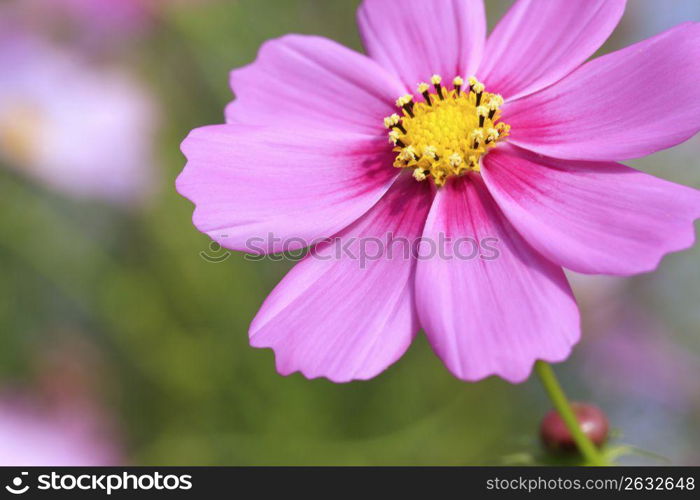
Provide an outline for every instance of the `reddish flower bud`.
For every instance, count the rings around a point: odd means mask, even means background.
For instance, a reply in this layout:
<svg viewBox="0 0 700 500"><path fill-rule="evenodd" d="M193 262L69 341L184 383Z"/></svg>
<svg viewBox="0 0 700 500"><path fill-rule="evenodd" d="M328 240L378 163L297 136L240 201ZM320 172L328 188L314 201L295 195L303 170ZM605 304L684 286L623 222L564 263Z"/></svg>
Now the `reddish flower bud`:
<svg viewBox="0 0 700 500"><path fill-rule="evenodd" d="M571 434L557 411L553 409L546 414L541 423L540 430L540 436L543 443L548 450L555 452L571 452L576 451L577 447ZM602 446L607 439L609 428L608 419L601 409L594 405L582 403L572 403L572 409L585 435L598 447Z"/></svg>

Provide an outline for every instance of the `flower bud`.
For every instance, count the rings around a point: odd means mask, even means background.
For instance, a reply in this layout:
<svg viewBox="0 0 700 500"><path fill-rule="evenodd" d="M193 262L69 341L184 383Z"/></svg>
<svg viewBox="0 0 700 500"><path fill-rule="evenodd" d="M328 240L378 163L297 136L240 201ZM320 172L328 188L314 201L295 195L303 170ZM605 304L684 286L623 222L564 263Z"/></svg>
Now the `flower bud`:
<svg viewBox="0 0 700 500"><path fill-rule="evenodd" d="M547 449L553 452L576 452L577 447L573 438L559 414L556 410L551 410L543 417L540 427L540 438ZM606 416L601 409L594 405L583 403L572 403L572 408L581 428L584 433L596 446L601 447L608 438L609 424Z"/></svg>

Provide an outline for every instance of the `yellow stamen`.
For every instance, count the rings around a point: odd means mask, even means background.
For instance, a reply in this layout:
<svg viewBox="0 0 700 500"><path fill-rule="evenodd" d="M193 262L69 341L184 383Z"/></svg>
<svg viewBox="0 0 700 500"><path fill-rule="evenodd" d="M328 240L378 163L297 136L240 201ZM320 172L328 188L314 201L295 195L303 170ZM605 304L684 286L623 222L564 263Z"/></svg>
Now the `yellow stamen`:
<svg viewBox="0 0 700 500"><path fill-rule="evenodd" d="M415 168L412 175L418 181L423 181L427 178L422 168Z"/></svg>
<svg viewBox="0 0 700 500"><path fill-rule="evenodd" d="M428 146L424 147L423 152L424 156L425 156L432 159L436 159L437 157L437 149L433 146Z"/></svg>
<svg viewBox="0 0 700 500"><path fill-rule="evenodd" d="M401 97L399 97L396 101L396 106L400 108L409 103L413 100L413 96L411 95L405 95Z"/></svg>
<svg viewBox="0 0 700 500"><path fill-rule="evenodd" d="M400 121L400 118L398 114L392 114L392 115L385 118L384 119L384 126L388 129L390 129Z"/></svg>
<svg viewBox="0 0 700 500"><path fill-rule="evenodd" d="M489 102L488 106L489 104L490 109L498 109L504 102L504 100L502 96L498 94L495 94L490 96Z"/></svg>
<svg viewBox="0 0 700 500"><path fill-rule="evenodd" d="M510 126L499 121L503 98L499 95L486 92L483 84L473 77L468 78L469 87L462 89L465 81L459 76L454 78L452 91L443 86L441 75L434 75L430 80L435 90L432 94L428 83L420 83L417 89L424 99L417 103L412 96L401 96L396 103L402 110L402 116L395 114L385 119L385 126L390 129L389 137L396 154L394 166L398 168L410 168L415 179L421 182L430 176L437 187L444 185L448 178L472 171L479 172L481 158L509 134Z"/></svg>
<svg viewBox="0 0 700 500"><path fill-rule="evenodd" d="M487 141L495 141L499 138L499 133L497 129L493 128L489 128L486 132L487 132Z"/></svg>
<svg viewBox="0 0 700 500"><path fill-rule="evenodd" d="M399 132L395 130L391 130L388 135L389 135L390 142L396 145L400 139L400 134Z"/></svg>
<svg viewBox="0 0 700 500"><path fill-rule="evenodd" d="M402 161L407 162L412 161L416 159L416 152L414 146L408 145L401 150L398 156Z"/></svg>

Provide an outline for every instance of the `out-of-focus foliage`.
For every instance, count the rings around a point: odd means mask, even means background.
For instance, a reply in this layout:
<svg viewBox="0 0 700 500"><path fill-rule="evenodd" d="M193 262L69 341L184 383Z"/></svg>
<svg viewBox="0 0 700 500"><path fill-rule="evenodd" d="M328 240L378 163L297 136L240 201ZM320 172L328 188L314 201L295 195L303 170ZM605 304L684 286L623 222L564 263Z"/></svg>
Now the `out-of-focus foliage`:
<svg viewBox="0 0 700 500"><path fill-rule="evenodd" d="M0 386L32 388L37 398L46 398L46 355L80 339L99 366L63 379L62 397L73 398L76 386L93 397L115 425L113 433L130 464L497 464L512 457L537 455L537 421L550 407L535 379L516 387L495 379L468 385L451 377L421 336L401 361L374 380L343 385L276 374L272 352L248 347L247 326L264 298L291 265L272 261L252 262L235 253L215 264L199 254L227 255L194 229L190 221L193 206L174 192L174 180L185 162L178 145L192 127L223 121L223 106L232 98L228 85L228 70L252 61L261 42L291 32L321 34L360 50L352 0L211 0L194 2L150 3L145 23L98 50L78 37L52 35L53 43L93 65L96 73L111 65L130 72L148 92L158 116L153 142L155 160L145 159L143 168L153 172L154 186L145 202L114 205L94 198L72 198L40 182L4 160L0 176ZM627 280L590 277L574 279L584 314L584 340L561 371L573 399L592 399L607 411L621 442L656 451L677 463L700 463L700 454L689 445L697 441L700 404L693 382L700 372L700 309L700 247L668 257L656 273ZM700 19L693 0L675 2L659 18L655 0L636 0L603 52L614 50L686 20ZM682 146L631 164L676 182L700 187L700 140L694 139ZM674 372L659 387L639 382L653 360L659 373ZM509 2L488 1L491 27ZM649 322L634 321L641 311L654 320L652 331L641 331ZM78 350L68 366L89 363ZM650 354L625 356L639 349L650 349ZM649 459L634 456L626 461L649 463ZM106 181L120 171L104 172ZM125 132L123 149L131 147ZM668 399L669 388L679 393Z"/></svg>

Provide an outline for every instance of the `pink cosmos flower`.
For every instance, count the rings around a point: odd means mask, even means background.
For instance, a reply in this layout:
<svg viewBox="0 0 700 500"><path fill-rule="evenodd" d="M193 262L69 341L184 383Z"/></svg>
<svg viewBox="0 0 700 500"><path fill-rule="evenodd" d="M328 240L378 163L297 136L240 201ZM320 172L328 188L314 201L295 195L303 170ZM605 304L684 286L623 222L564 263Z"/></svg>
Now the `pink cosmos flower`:
<svg viewBox="0 0 700 500"><path fill-rule="evenodd" d="M627 275L652 271L666 253L688 248L694 240L693 220L700 216L700 192L631 169L617 162L668 148L693 136L700 127L700 24L686 23L633 46L585 63L611 33L623 14L625 0L518 0L486 39L484 8L481 0L364 0L357 17L367 56L320 37L291 35L264 44L255 63L231 73L231 83L237 99L226 108L226 124L194 129L181 146L189 162L177 180L178 191L195 203L194 226L227 248L250 251L249 238L275 234L270 251L280 251L293 238L313 242L335 236L350 242L355 237L452 238L497 239L498 259L454 259L454 253L426 260L386 254L360 268L348 254L333 259L331 246L321 243L282 280L263 305L250 328L251 345L275 350L277 371L340 381L372 378L402 356L421 326L437 354L456 377L473 381L494 374L514 383L527 379L535 360L563 361L579 338L579 312L562 268L589 274Z"/></svg>

